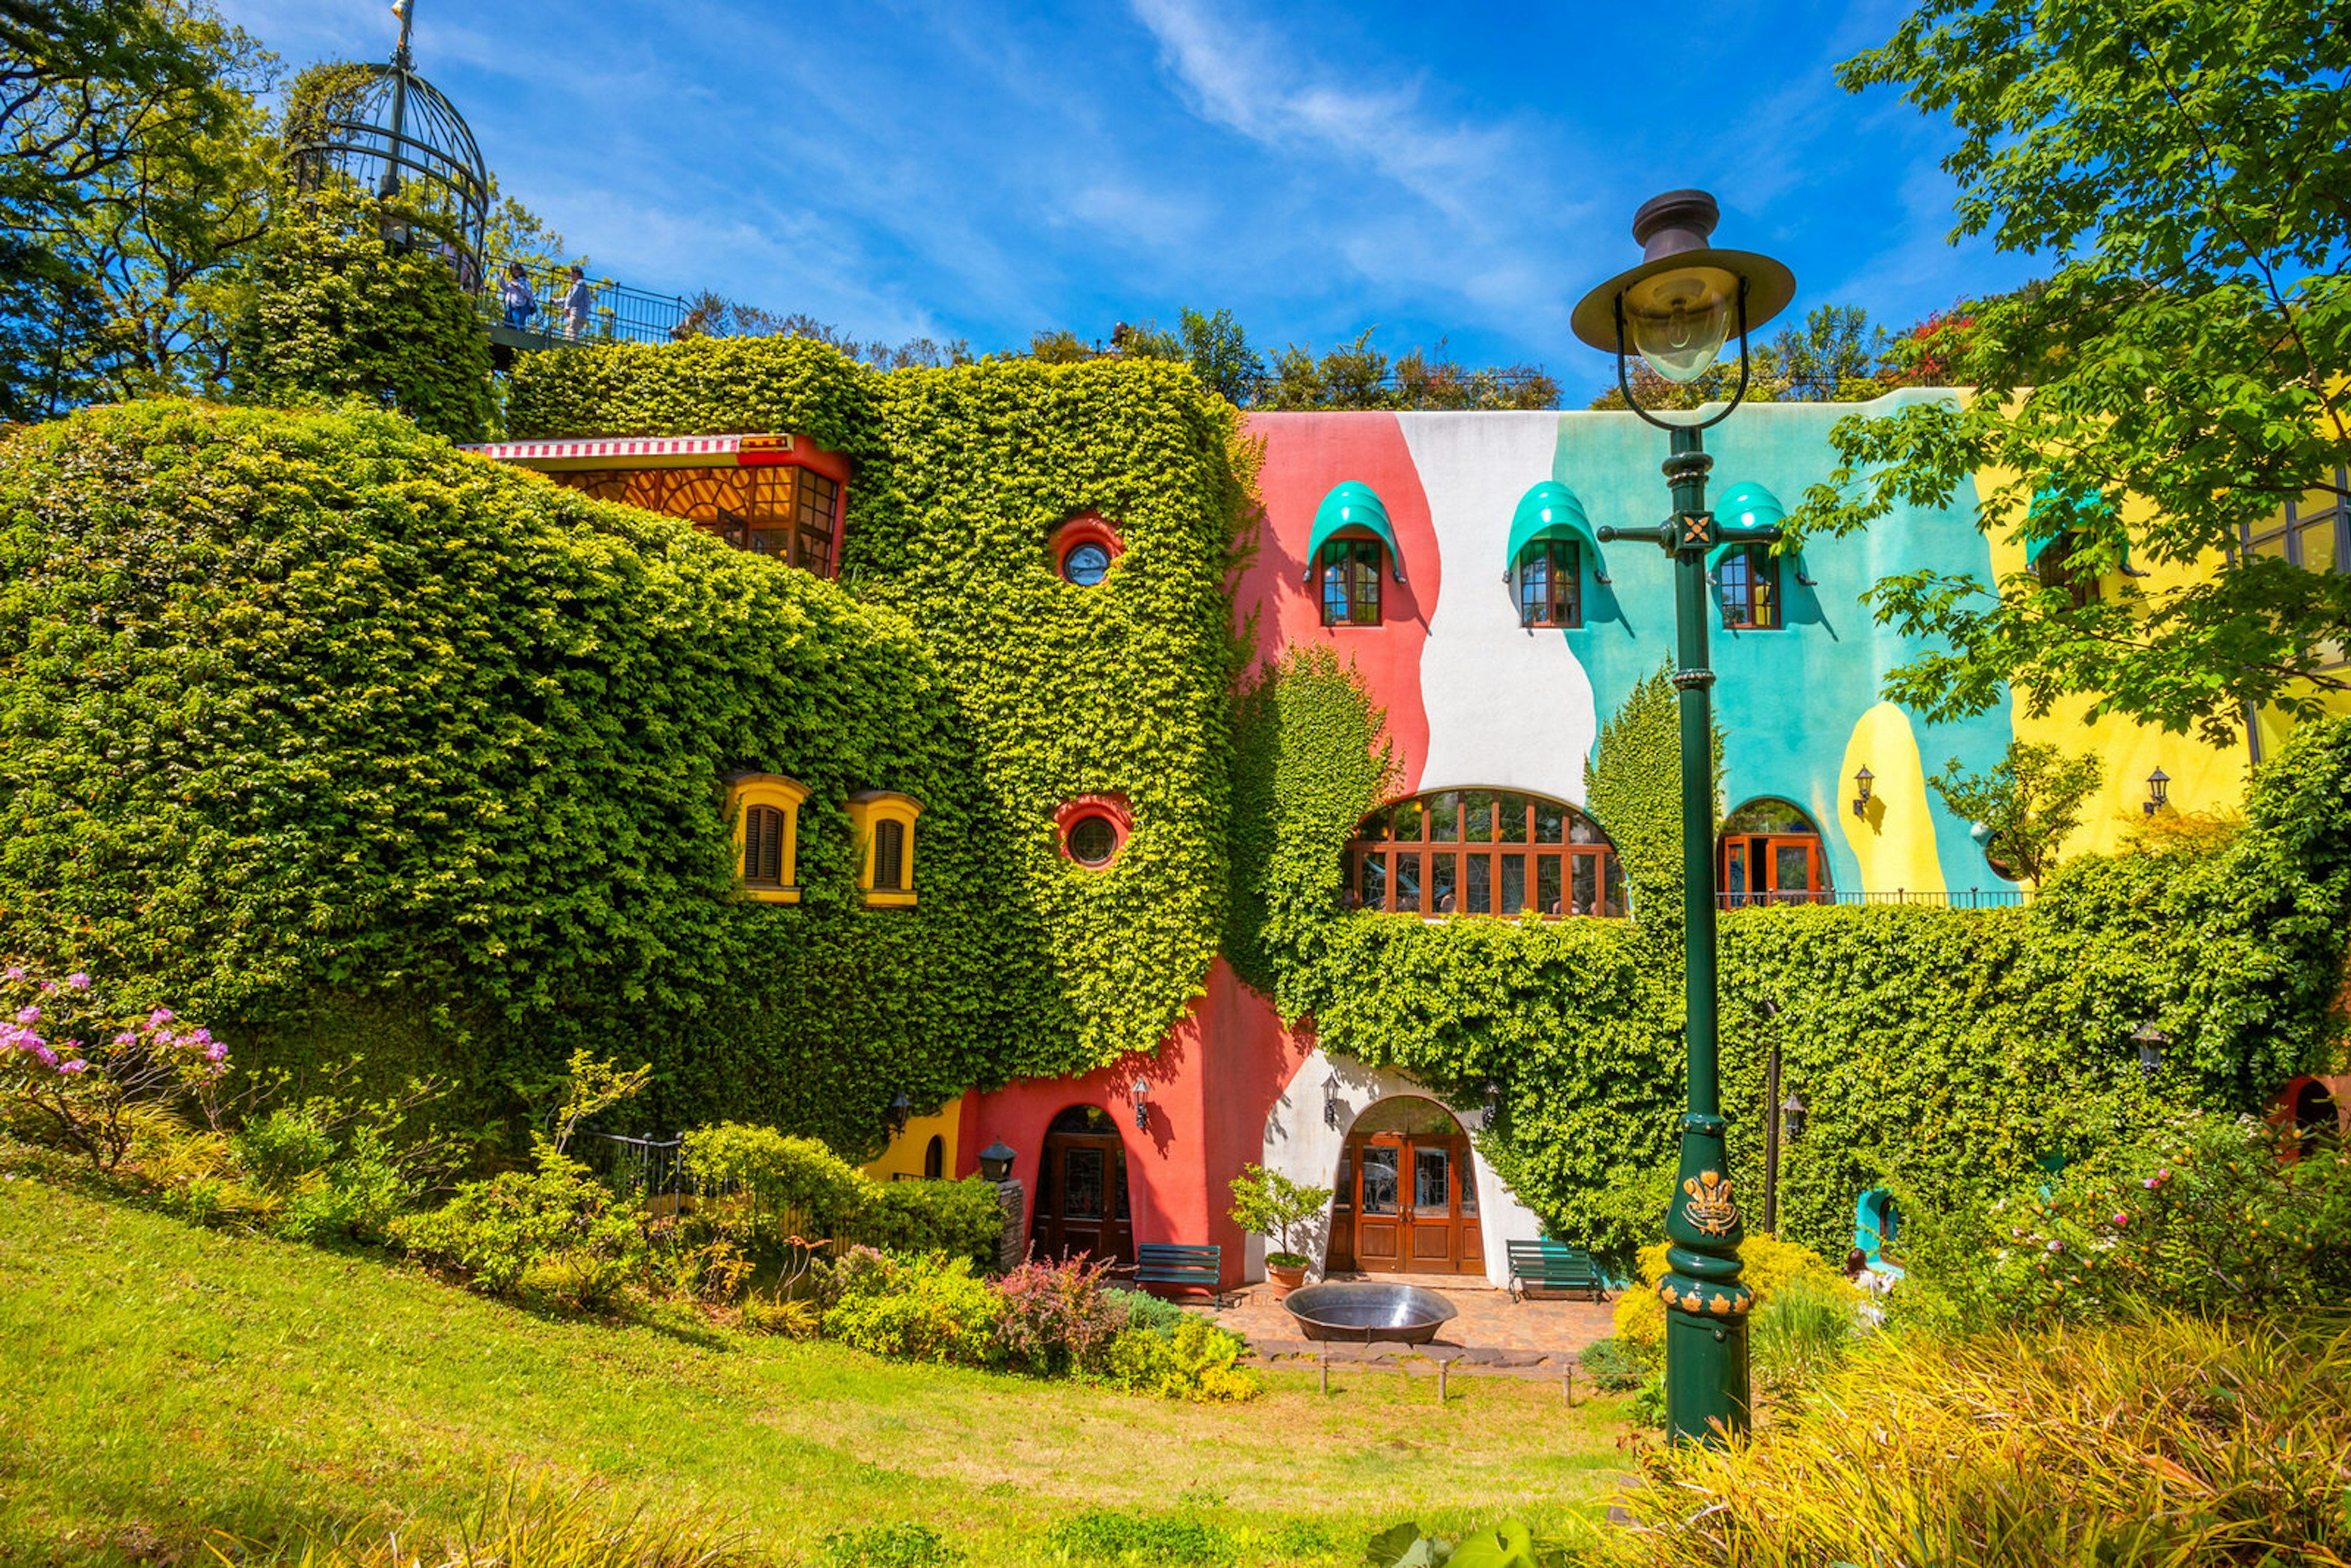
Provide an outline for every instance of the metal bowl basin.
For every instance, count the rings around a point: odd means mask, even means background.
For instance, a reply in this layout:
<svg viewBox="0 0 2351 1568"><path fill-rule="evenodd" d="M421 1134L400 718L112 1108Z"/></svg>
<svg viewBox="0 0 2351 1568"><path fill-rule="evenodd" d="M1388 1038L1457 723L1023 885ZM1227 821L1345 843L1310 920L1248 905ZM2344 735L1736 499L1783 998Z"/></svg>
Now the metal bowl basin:
<svg viewBox="0 0 2351 1568"><path fill-rule="evenodd" d="M1417 1344L1429 1342L1442 1324L1458 1314L1458 1308L1441 1293L1420 1287L1393 1283L1343 1281L1320 1283L1298 1289L1281 1301L1308 1339L1359 1342L1389 1341Z"/></svg>

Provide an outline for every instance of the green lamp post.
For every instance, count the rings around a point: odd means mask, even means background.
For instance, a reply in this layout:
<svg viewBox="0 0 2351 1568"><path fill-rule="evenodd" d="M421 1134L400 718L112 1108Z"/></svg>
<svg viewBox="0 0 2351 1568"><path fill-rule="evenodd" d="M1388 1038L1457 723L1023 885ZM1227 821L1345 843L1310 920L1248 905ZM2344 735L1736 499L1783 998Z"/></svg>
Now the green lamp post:
<svg viewBox="0 0 2351 1568"><path fill-rule="evenodd" d="M1667 1217L1669 1270L1658 1288L1667 1306L1667 1432L1679 1440L1719 1441L1749 1423L1748 1315L1753 1296L1739 1278L1741 1217L1733 1195L1719 1091L1712 760L1706 592L1708 554L1720 544L1770 543L1781 536L1777 526L1726 527L1707 507L1703 431L1729 415L1744 397L1749 379L1748 334L1784 309L1796 289L1788 268L1763 256L1709 247L1719 208L1708 193L1684 189L1652 198L1635 214L1632 235L1644 248L1643 263L1593 289L1576 306L1570 325L1580 340L1614 355L1628 405L1646 421L1668 432L1671 515L1654 529L1598 528L1598 541L1646 538L1674 559L1677 617L1686 952L1687 1093L1676 1183ZM1735 329L1741 354L1739 386L1719 413L1680 423L1657 418L1634 397L1625 369L1627 344L1667 381L1686 384L1706 372Z"/></svg>

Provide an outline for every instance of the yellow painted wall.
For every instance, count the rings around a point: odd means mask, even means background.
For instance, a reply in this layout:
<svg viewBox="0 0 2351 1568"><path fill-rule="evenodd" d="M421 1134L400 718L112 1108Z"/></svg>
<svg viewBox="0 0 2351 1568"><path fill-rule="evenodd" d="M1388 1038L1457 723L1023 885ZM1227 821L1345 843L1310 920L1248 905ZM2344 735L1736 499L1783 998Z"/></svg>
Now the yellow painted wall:
<svg viewBox="0 0 2351 1568"><path fill-rule="evenodd" d="M2230 813L2241 809L2249 778L2251 750L2244 741L2216 748L2192 734L2176 735L2111 716L2087 725L2083 717L2094 703L2090 697L2062 699L2044 716L2032 716L2025 701L2011 697L2011 727L2017 740L2054 746L2070 755L2092 750L2105 766L2101 789L2084 806L2081 825L2061 848L2061 856L2112 852L2134 826L2146 821L2147 779L2158 766L2168 777L2169 806L2178 812ZM2129 583L2152 600L2220 569L2220 559L2217 557L2189 565L2133 560L2148 577L2108 576L2100 584L2110 598ZM2008 536L2022 518L2013 516L1993 529L1989 540L1994 579L2026 570L2023 546ZM1980 493L1988 494L2011 476L2002 470L1987 470L1979 476ZM2144 504L2134 499L2125 504L2124 523L2134 529L2147 513Z"/></svg>
<svg viewBox="0 0 2351 1568"><path fill-rule="evenodd" d="M932 1136L940 1136L944 1143L943 1176L951 1180L957 1167L958 1138L962 1100L948 1101L935 1114L911 1116L904 1133L893 1139L882 1156L862 1167L866 1175L878 1181L889 1181L901 1177L918 1178L923 1175L925 1152Z"/></svg>
<svg viewBox="0 0 2351 1568"><path fill-rule="evenodd" d="M1873 770L1872 795L1864 813L1856 818L1848 808L1835 818L1862 869L1864 888L1871 892L1943 891L1949 886L1939 861L1922 759L1910 717L1893 703L1881 702L1865 712L1854 727L1844 756L1841 777L1851 779L1865 764Z"/></svg>

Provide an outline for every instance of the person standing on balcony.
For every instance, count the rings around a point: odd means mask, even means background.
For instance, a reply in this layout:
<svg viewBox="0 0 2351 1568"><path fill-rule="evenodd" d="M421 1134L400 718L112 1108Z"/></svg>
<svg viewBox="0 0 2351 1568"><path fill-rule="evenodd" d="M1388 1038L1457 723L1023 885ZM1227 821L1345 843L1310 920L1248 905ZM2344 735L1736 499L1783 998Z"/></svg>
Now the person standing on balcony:
<svg viewBox="0 0 2351 1568"><path fill-rule="evenodd" d="M506 325L517 330L525 328L537 308L537 301L525 267L519 261L511 264L501 289L501 299L506 308Z"/></svg>
<svg viewBox="0 0 2351 1568"><path fill-rule="evenodd" d="M585 329L593 304L594 291L585 280L583 267L575 264L569 267L569 287L563 302L566 340L576 341Z"/></svg>

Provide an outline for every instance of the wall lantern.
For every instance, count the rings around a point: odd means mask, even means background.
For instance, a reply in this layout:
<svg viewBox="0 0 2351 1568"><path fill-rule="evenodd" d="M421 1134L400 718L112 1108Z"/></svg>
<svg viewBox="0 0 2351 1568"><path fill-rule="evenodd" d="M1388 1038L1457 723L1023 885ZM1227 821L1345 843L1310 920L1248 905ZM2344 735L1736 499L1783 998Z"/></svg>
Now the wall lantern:
<svg viewBox="0 0 2351 1568"><path fill-rule="evenodd" d="M999 1137L977 1155L978 1172L985 1180L1000 1184L1008 1178L1017 1153Z"/></svg>
<svg viewBox="0 0 2351 1568"><path fill-rule="evenodd" d="M1149 1124L1148 1101L1149 1091L1147 1082L1139 1077L1131 1086L1131 1092L1135 1127L1138 1132L1147 1131Z"/></svg>
<svg viewBox="0 0 2351 1568"><path fill-rule="evenodd" d="M1339 1082L1334 1071L1326 1076L1322 1085L1323 1094L1323 1117L1327 1127L1336 1130L1340 1124L1340 1108L1337 1093Z"/></svg>
<svg viewBox="0 0 2351 1568"><path fill-rule="evenodd" d="M2147 778L2147 782L2150 799L2142 804L2142 811L2151 817L2168 805L2168 778L2158 766Z"/></svg>
<svg viewBox="0 0 2351 1568"><path fill-rule="evenodd" d="M1483 1127L1487 1130L1491 1130L1497 1123L1500 1106L1501 1088L1498 1082L1489 1079L1484 1087L1483 1117Z"/></svg>
<svg viewBox="0 0 2351 1568"><path fill-rule="evenodd" d="M1805 1128L1808 1108L1804 1102L1792 1091L1779 1106L1784 1138L1792 1142L1801 1137Z"/></svg>
<svg viewBox="0 0 2351 1568"><path fill-rule="evenodd" d="M1867 805L1871 799L1874 775L1865 764L1855 773L1854 780L1857 794L1852 802L1853 813L1857 817L1865 817Z"/></svg>
<svg viewBox="0 0 2351 1568"><path fill-rule="evenodd" d="M887 1108L886 1115L891 1133L893 1136L904 1134L908 1124L912 1112L912 1103L908 1095L902 1091L893 1098Z"/></svg>
<svg viewBox="0 0 2351 1568"><path fill-rule="evenodd" d="M2140 1025L2130 1037L2137 1049L2140 1069L2144 1075L2153 1077L2163 1066L2164 1050L2168 1041L2168 1035L2150 1020Z"/></svg>

